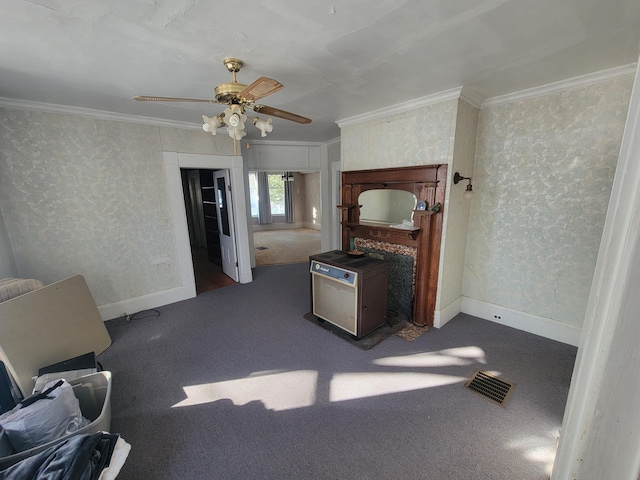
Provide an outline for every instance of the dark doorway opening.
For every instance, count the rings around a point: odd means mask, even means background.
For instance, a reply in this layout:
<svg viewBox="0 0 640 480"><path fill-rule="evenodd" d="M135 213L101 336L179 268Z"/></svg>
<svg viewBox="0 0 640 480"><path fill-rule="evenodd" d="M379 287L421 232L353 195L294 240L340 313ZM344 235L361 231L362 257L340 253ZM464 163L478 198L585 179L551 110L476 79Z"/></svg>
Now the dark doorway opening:
<svg viewBox="0 0 640 480"><path fill-rule="evenodd" d="M214 170L206 169L181 169L184 198L196 287L196 295L236 283L223 272L222 268L218 221L217 217L215 191L213 177Z"/></svg>

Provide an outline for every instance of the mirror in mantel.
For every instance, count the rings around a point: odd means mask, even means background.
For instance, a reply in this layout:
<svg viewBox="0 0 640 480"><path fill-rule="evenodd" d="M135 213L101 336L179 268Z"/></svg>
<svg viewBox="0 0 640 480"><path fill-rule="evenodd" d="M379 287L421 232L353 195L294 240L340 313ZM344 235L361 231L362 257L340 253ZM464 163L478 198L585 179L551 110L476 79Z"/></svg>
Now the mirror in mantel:
<svg viewBox="0 0 640 480"><path fill-rule="evenodd" d="M373 189L362 192L357 199L360 206L360 223L373 223L387 226L400 225L407 222L411 222L413 217L413 211L416 207L416 197L413 193L404 190L384 189Z"/></svg>

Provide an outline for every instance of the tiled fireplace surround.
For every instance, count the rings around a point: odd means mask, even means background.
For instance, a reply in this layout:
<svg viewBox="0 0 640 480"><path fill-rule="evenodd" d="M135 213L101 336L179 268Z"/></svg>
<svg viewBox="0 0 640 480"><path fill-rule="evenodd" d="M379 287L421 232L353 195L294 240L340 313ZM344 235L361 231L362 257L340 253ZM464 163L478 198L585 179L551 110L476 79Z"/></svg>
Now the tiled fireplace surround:
<svg viewBox="0 0 640 480"><path fill-rule="evenodd" d="M389 263L388 280L387 309L401 317L408 320L412 319L413 301L415 293L415 282L417 259L417 251L416 247L401 245L361 238L355 238L354 246L358 250L363 251L376 258L384 259Z"/></svg>

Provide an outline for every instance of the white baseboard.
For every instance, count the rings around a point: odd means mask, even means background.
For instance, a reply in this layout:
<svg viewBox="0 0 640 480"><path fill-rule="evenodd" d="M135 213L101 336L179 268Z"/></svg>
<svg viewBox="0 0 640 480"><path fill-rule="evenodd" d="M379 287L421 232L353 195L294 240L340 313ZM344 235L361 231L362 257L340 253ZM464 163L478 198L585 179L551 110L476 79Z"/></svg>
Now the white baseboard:
<svg viewBox="0 0 640 480"><path fill-rule="evenodd" d="M310 222L298 222L294 223L279 223L263 224L261 225L257 224L253 224L253 231L265 231L278 230L293 229L308 228L310 229L321 230L321 225L316 223Z"/></svg>
<svg viewBox="0 0 640 480"><path fill-rule="evenodd" d="M278 223L262 224L252 224L253 231L261 231L282 230L295 229L304 227L304 223L296 222L297 223L276 222Z"/></svg>
<svg viewBox="0 0 640 480"><path fill-rule="evenodd" d="M465 297L461 297L461 312L487 320L548 338L557 341L571 345L578 346L580 340L581 328L577 326L559 322L554 320L522 312L497 305L492 304Z"/></svg>
<svg viewBox="0 0 640 480"><path fill-rule="evenodd" d="M98 310L103 320L104 321L118 318L127 314L132 315L139 312L184 300L196 296L195 285L180 287L145 295L113 303L98 306Z"/></svg>
<svg viewBox="0 0 640 480"><path fill-rule="evenodd" d="M458 297L458 298L442 309L440 310L436 310L434 314L434 327L439 328L443 326L461 312L461 307L462 297Z"/></svg>
<svg viewBox="0 0 640 480"><path fill-rule="evenodd" d="M321 225L317 223L309 222L303 222L303 228L313 229L321 231Z"/></svg>

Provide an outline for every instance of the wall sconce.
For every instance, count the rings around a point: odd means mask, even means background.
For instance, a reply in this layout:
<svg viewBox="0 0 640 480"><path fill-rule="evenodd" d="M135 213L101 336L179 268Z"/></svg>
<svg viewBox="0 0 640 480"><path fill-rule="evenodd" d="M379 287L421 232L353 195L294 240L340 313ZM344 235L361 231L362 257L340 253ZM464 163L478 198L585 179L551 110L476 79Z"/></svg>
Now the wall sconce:
<svg viewBox="0 0 640 480"><path fill-rule="evenodd" d="M471 199L473 197L473 193L471 181L471 177L464 177L459 174L459 172L455 172L453 179L454 184L458 184L461 180L467 180L469 181L465 191L463 194L463 198L467 199Z"/></svg>

